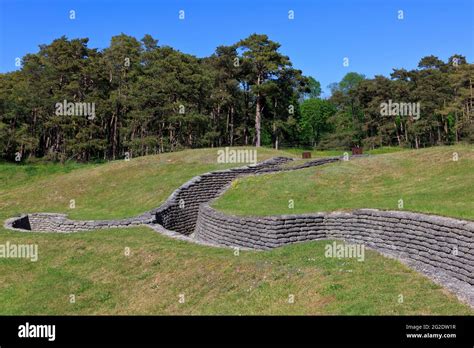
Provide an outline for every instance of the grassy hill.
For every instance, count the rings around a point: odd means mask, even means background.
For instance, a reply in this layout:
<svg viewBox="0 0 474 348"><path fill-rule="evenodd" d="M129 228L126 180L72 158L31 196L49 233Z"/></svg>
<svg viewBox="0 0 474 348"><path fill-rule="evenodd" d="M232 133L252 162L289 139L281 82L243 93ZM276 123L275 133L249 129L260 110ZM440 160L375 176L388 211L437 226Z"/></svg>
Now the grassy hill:
<svg viewBox="0 0 474 348"><path fill-rule="evenodd" d="M459 145L389 153L330 164L320 167L314 167L298 171L248 177L237 180L227 192L215 202L214 206L219 210L239 215L252 215L293 214L309 212L343 210L358 208L374 208L400 210L398 206L399 199L403 199L403 209L408 210L474 220L474 147ZM294 200L294 208L289 209L289 200ZM453 161L453 153L458 153L458 161Z"/></svg>
<svg viewBox="0 0 474 348"><path fill-rule="evenodd" d="M60 212L69 214L72 219L105 219L131 217L157 207L178 187L193 177L209 171L242 166L246 164L217 164L217 149L198 149L137 158L129 161L122 160L96 165L83 165L71 164L64 166L56 164L30 165L0 164L0 218L10 217L15 214L26 212ZM263 148L258 151L258 162L276 156L293 156L285 152ZM75 200L75 209L69 209L69 201Z"/></svg>
<svg viewBox="0 0 474 348"><path fill-rule="evenodd" d="M366 251L365 262L348 259L341 260L324 257L325 241L291 245L266 252L246 251L235 256L233 250L207 247L167 238L145 227L126 229L114 229L72 234L21 233L0 228L0 243L38 244L39 259L36 263L23 259L0 259L0 314L474 314L474 312L438 285L394 260L388 259L372 251ZM190 178L204 172L230 166L216 164L216 148L179 152L96 165L24 165L0 164L0 221L22 212L64 212L75 218L115 218L133 216L159 205L176 188ZM315 174L342 164L273 176L277 180L282 175ZM286 153L262 148L259 152L259 160ZM463 155L472 156L469 148L459 148L461 165L469 167L469 163L463 161ZM464 194L457 197L461 207L468 201L464 185ZM253 207L257 211L274 204L268 197L260 207ZM241 192L243 199L237 204L246 206L248 193ZM343 163L341 168L349 168L363 162ZM257 194L251 194L252 203L260 200L258 188ZM76 200L76 209L69 209L70 198ZM180 294L184 294L185 303L179 303ZM397 302L400 294L405 298L403 303ZM70 303L70 295L75 295L75 303ZM453 169L450 177L459 178ZM294 304L287 301L294 294ZM125 255L126 248L130 248L130 256ZM391 160L387 157L384 161L390 166Z"/></svg>

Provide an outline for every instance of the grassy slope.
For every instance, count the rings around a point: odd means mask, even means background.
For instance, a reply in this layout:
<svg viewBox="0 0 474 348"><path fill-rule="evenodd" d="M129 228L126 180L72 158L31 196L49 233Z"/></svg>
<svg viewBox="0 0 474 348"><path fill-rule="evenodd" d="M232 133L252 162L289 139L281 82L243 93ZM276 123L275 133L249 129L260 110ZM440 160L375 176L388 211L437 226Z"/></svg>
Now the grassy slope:
<svg viewBox="0 0 474 348"><path fill-rule="evenodd" d="M374 252L367 252L364 263L351 259L341 260L324 257L324 241L296 244L266 252L243 252L235 257L232 250L206 247L166 238L144 227L126 230L114 230L68 235L24 235L13 232L3 233L1 239L19 243L39 243L40 259L35 263L24 260L0 260L0 314L359 314L473 314L470 310L438 286L395 261L384 258ZM76 294L76 304L69 304L69 294ZM295 304L288 304L289 294L295 295ZM184 294L186 302L181 305L178 300L180 294ZM130 247L131 255L127 257L123 254L126 247ZM398 295L403 294L404 303L398 303Z"/></svg>
<svg viewBox="0 0 474 348"><path fill-rule="evenodd" d="M214 204L215 207L226 212L241 215L265 215L340 210L358 208L377 208L398 210L398 199L403 199L404 209L474 220L474 146L441 147L385 154L291 172L249 177L236 181L231 189ZM289 199L294 199L294 209L287 208ZM454 151L460 156L457 162L452 160Z"/></svg>
<svg viewBox="0 0 474 348"><path fill-rule="evenodd" d="M0 314L470 314L474 313L440 287L395 261L387 259L373 252L366 252L365 262L324 258L325 241L292 245L267 252L242 252L235 257L232 250L206 247L166 238L144 227L130 229L115 229L64 235L16 232L0 229L0 243L38 244L40 258L36 263L20 259L0 259ZM132 216L158 205L178 186L194 175L217 168L215 150L196 150L86 167L29 169L0 166L0 182L9 179L12 185L0 185L0 221L18 212L37 211L64 211L76 218L106 218ZM279 153L262 149L259 160ZM76 199L76 210L67 209L69 199ZM76 304L69 303L69 294L76 294ZM186 303L179 304L179 294L185 294ZM295 304L288 304L289 294L295 295ZM399 293L404 295L404 304L397 303ZM131 248L131 256L125 256L124 249Z"/></svg>
<svg viewBox="0 0 474 348"><path fill-rule="evenodd" d="M217 149L199 149L138 158L130 161L115 161L105 165L69 166L62 168L58 165L44 165L28 167L9 164L0 165L0 201L0 219L24 212L59 212L68 213L71 218L82 219L104 219L130 217L159 206L176 188L196 175L209 171L244 165L245 164L217 164ZM290 155L284 152L267 149L258 150L259 161L275 156ZM76 209L69 209L69 201L75 200ZM66 176L61 174L70 171Z"/></svg>
<svg viewBox="0 0 474 348"><path fill-rule="evenodd" d="M350 154L352 151L342 150L307 150L299 148L290 148L284 150L296 156L301 158L302 152L311 152L312 158L321 157L342 156L346 152ZM364 154L381 154L398 152L402 151L406 151L407 149L396 147L381 147L376 149L370 150L364 150Z"/></svg>

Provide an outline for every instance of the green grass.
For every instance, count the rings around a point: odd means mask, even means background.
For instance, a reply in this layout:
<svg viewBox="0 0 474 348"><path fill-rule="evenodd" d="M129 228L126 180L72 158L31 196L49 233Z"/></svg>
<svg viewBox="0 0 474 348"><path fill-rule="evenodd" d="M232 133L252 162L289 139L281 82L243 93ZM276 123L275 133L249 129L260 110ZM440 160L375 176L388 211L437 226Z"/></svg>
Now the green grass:
<svg viewBox="0 0 474 348"><path fill-rule="evenodd" d="M388 259L372 251L366 251L364 263L349 259L324 258L325 241L296 244L265 252L243 251L236 257L231 249L212 248L167 238L145 227L125 229L115 229L69 234L21 233L0 228L0 243L38 244L39 258L37 262L21 259L0 259L0 314L272 314L470 314L474 312L452 295L423 276L409 269L395 260ZM228 167L216 164L216 148L180 152L97 165L73 166L69 169L49 167L37 171L26 178L25 167L0 164L0 173L14 184L0 186L0 221L17 213L41 211L64 212L75 218L110 218L132 216L157 206L177 187L193 176L214 169ZM286 153L262 149L259 153L259 160ZM76 199L76 209L68 209L69 199ZM185 294L185 304L179 303L179 294ZM72 293L76 298L76 304L68 302ZM294 295L295 303L288 303L289 295ZM404 298L404 303L397 303L400 293ZM125 256L125 248L130 248L131 256Z"/></svg>
<svg viewBox="0 0 474 348"><path fill-rule="evenodd" d="M198 149L137 158L127 161L121 160L99 165L72 165L62 166L58 164L43 165L42 167L10 164L0 164L0 177L2 181L0 188L0 219L26 212L57 212L66 213L73 219L105 219L131 217L157 207L178 187L193 177L209 171L244 165L245 164L217 164L217 149ZM292 156L287 153L270 149L260 149L257 154L260 161L276 156ZM69 209L71 199L75 201L75 209Z"/></svg>
<svg viewBox="0 0 474 348"><path fill-rule="evenodd" d="M92 168L98 165L90 164L82 164L74 162L69 162L63 165L51 163L40 163L30 164L18 163L0 162L0 190L5 189L9 189L29 183L39 179L51 176L53 174L64 174L80 168Z"/></svg>
<svg viewBox="0 0 474 348"><path fill-rule="evenodd" d="M0 260L0 314L267 314L339 314L343 315L422 314L473 314L473 312L441 288L422 276L393 260L387 259L372 251L366 251L364 263L349 259L324 258L325 241L296 244L266 252L242 252L236 257L231 249L210 248L167 238L145 228L134 228L67 235L3 232L0 240L18 243L39 243L39 261L35 263L24 260ZM185 304L178 303L180 293L185 295ZM76 296L76 304L69 303L71 293ZM288 303L289 295L294 295L295 303ZM400 293L404 298L404 303L397 303ZM125 256L125 247L130 248L130 256Z"/></svg>
<svg viewBox="0 0 474 348"><path fill-rule="evenodd" d="M474 146L459 145L450 147L443 147L397 152L368 157L290 172L242 178L233 183L232 188L214 203L214 207L225 212L240 215L257 215L257 216L340 210L348 210L358 208L373 208L399 210L398 201L402 199L405 210L415 211L474 220ZM453 161L453 152L458 152L459 161ZM294 209L289 208L289 200L294 200Z"/></svg>
<svg viewBox="0 0 474 348"><path fill-rule="evenodd" d="M283 150L290 153L299 158L301 158L303 152L311 152L312 158L324 157L343 156L345 152L351 155L351 149L341 150L317 150L297 148L289 148ZM381 154L398 152L402 151L406 151L408 149L397 147L393 147L385 146L387 147L382 147L371 150L364 150L363 153L366 154Z"/></svg>

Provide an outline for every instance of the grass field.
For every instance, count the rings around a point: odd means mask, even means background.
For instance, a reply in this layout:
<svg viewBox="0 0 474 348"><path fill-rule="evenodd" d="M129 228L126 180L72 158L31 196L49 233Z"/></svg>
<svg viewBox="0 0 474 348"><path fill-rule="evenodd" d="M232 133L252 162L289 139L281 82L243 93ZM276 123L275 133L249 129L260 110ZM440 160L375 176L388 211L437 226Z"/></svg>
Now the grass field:
<svg viewBox="0 0 474 348"><path fill-rule="evenodd" d="M325 241L291 245L266 252L242 251L237 257L232 250L207 247L167 238L145 227L127 229L114 229L72 234L21 233L0 228L0 243L38 244L39 259L36 263L23 259L0 259L0 314L362 314L474 314L474 312L441 287L396 261L370 251L366 252L365 260L324 258ZM227 167L216 163L216 148L181 152L94 165L24 165L0 164L0 221L22 212L65 212L74 218L115 218L133 216L159 205L172 191L191 177L207 171ZM258 160L289 153L261 149ZM356 165L356 161L311 169L314 174L338 166ZM470 156L468 148L459 148L460 164L469 168L470 164L462 161L465 152ZM70 199L76 200L76 209L68 209ZM458 201L465 202L469 196L463 193ZM308 169L287 174L299 175ZM290 294L294 296L294 303L289 303ZM71 295L75 295L75 303L70 303ZM403 295L404 303L399 303L399 295ZM261 198L253 194L253 202ZM184 295L184 303L180 303L180 295Z"/></svg>
<svg viewBox="0 0 474 348"><path fill-rule="evenodd" d="M69 164L65 166L54 164L22 165L8 164L0 164L0 219L25 212L57 212L68 213L72 219L105 219L131 217L157 207L179 186L195 176L209 171L244 165L245 164L217 164L217 149L198 149L138 158L128 161L120 160L106 164L86 165ZM288 153L263 148L258 151L258 162L276 156L292 156ZM70 209L70 200L75 200L75 209Z"/></svg>
<svg viewBox="0 0 474 348"><path fill-rule="evenodd" d="M295 171L242 178L234 182L231 189L214 203L214 207L225 212L240 215L269 215L341 210L347 210L357 208L374 208L398 210L399 199L403 200L403 209L408 210L474 220L474 147L460 145L449 147L440 147L382 154ZM458 153L458 161L453 161L453 152ZM294 208L289 209L289 200L294 200Z"/></svg>
<svg viewBox="0 0 474 348"><path fill-rule="evenodd" d="M316 150L296 148L290 148L286 149L282 150L296 156L300 158L303 152L310 152L313 158L317 157L321 157L342 156L346 151L349 155L352 152L349 150ZM407 149L398 147L381 147L376 149L370 150L366 150L362 153L371 155L380 154L391 153L404 151L408 151Z"/></svg>

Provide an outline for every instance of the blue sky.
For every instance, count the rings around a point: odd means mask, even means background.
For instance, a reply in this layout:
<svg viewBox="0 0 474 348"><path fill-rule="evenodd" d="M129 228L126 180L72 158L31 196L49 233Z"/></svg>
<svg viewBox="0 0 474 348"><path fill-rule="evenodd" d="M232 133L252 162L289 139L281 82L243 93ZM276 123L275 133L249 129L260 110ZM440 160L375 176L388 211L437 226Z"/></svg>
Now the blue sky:
<svg viewBox="0 0 474 348"><path fill-rule="evenodd" d="M218 45L234 43L252 33L264 33L281 44L281 51L290 57L295 67L319 80L325 90L330 83L338 81L349 71L355 71L371 77L377 74L388 75L394 67L415 68L421 56L433 54L444 60L455 53L464 54L471 63L474 57L474 0L273 0L171 0L167 1L135 0L36 0L0 0L0 73L15 70L15 58L38 51L38 44L48 43L65 34L68 38L89 37L89 47L103 48L108 45L111 37L122 32L140 38L147 33L159 40L159 44L172 46L177 49L200 57L210 55ZM76 10L76 20L69 20L69 10ZM185 10L185 20L179 20L178 15L179 10ZM288 10L293 10L295 17L292 21L288 19ZM343 67L343 57L349 57L349 67ZM404 20L397 19L399 9L403 11Z"/></svg>

